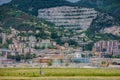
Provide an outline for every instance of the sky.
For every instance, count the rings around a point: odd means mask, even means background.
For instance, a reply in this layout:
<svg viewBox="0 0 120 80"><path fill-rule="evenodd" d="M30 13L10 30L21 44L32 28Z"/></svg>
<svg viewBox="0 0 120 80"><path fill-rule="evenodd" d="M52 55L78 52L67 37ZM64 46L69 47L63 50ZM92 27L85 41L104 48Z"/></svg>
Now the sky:
<svg viewBox="0 0 120 80"><path fill-rule="evenodd" d="M10 2L12 0L0 0L0 5L2 5L2 4ZM72 2L76 2L80 0L66 0Z"/></svg>
<svg viewBox="0 0 120 80"><path fill-rule="evenodd" d="M0 5L2 5L2 4L10 2L12 0L0 0Z"/></svg>
<svg viewBox="0 0 120 80"><path fill-rule="evenodd" d="M72 2L76 2L80 0L66 0Z"/></svg>

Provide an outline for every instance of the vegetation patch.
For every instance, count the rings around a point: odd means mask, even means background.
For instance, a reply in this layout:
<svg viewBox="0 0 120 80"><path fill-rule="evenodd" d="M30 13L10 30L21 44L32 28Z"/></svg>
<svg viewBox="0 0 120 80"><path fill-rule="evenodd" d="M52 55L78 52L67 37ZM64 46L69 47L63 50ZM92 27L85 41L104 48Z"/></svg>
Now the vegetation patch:
<svg viewBox="0 0 120 80"><path fill-rule="evenodd" d="M116 69L110 68L109 69L107 68L101 69L103 68L94 69L90 69L74 68L41 68L43 69L35 68L1 68L0 71L1 72L0 75L1 77L8 76L23 77L62 77L62 76L66 77L70 76L68 77L72 76L76 77L77 76L82 76L91 77L89 76L94 77L92 76L96 77L94 76L109 77L116 76L116 77L118 76L119 78L120 74L120 69ZM42 74L39 73L42 72Z"/></svg>

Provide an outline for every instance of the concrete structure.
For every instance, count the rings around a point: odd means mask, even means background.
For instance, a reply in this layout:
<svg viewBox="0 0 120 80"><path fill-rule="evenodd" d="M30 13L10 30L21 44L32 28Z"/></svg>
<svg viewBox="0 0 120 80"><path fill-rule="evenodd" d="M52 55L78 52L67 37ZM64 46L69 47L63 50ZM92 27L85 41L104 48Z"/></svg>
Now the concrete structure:
<svg viewBox="0 0 120 80"><path fill-rule="evenodd" d="M81 58L82 57L82 53L81 53L77 51L77 52L74 53L74 58Z"/></svg>
<svg viewBox="0 0 120 80"><path fill-rule="evenodd" d="M37 40L35 36L30 36L29 39L30 42L36 42Z"/></svg>
<svg viewBox="0 0 120 80"><path fill-rule="evenodd" d="M47 39L48 40L42 40L40 43L40 47L48 48L48 47L52 46L51 41Z"/></svg>

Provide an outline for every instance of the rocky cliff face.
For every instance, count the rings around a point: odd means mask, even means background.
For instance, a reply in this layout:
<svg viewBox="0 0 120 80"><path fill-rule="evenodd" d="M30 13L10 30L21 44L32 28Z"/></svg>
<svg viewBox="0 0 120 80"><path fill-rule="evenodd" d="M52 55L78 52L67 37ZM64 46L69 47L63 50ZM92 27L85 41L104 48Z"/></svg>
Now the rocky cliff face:
<svg viewBox="0 0 120 80"><path fill-rule="evenodd" d="M97 33L95 32L100 33L102 34L107 33L115 35L120 36L120 32L118 27L120 26L120 20L113 17L106 13L102 13L97 11L93 8L78 7L64 6L60 6L62 7L57 7L49 8L39 9L38 14L38 18L42 18L53 23L55 23L56 26L68 28L81 28L83 30L91 29L93 31L91 32Z"/></svg>
<svg viewBox="0 0 120 80"><path fill-rule="evenodd" d="M47 20L48 21L55 23L57 26L61 26L67 28L80 28L84 30L88 29L90 25L91 24L93 19L95 19L98 13L97 11L96 11L92 8L75 7L64 6L60 7L48 8L43 9L39 9L39 13L38 13L39 15L38 16L39 18L43 18Z"/></svg>

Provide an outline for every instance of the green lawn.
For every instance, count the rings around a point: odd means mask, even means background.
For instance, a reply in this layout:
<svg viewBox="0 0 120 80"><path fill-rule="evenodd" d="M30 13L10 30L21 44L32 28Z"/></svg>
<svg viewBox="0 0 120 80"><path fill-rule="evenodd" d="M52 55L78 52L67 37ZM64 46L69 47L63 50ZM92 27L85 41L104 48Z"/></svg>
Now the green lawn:
<svg viewBox="0 0 120 80"><path fill-rule="evenodd" d="M72 77L70 76L75 77L97 77L95 76L104 77L112 77L112 76L116 77L120 77L120 68L113 69L105 68L99 69L101 68L96 69L92 69L76 68L77 69L73 68L75 69L71 68L45 68L41 70L45 73L42 75L40 75L40 69L38 68L0 68L0 77L6 77L4 76L11 77Z"/></svg>
<svg viewBox="0 0 120 80"><path fill-rule="evenodd" d="M120 80L120 77L0 77L0 80Z"/></svg>

